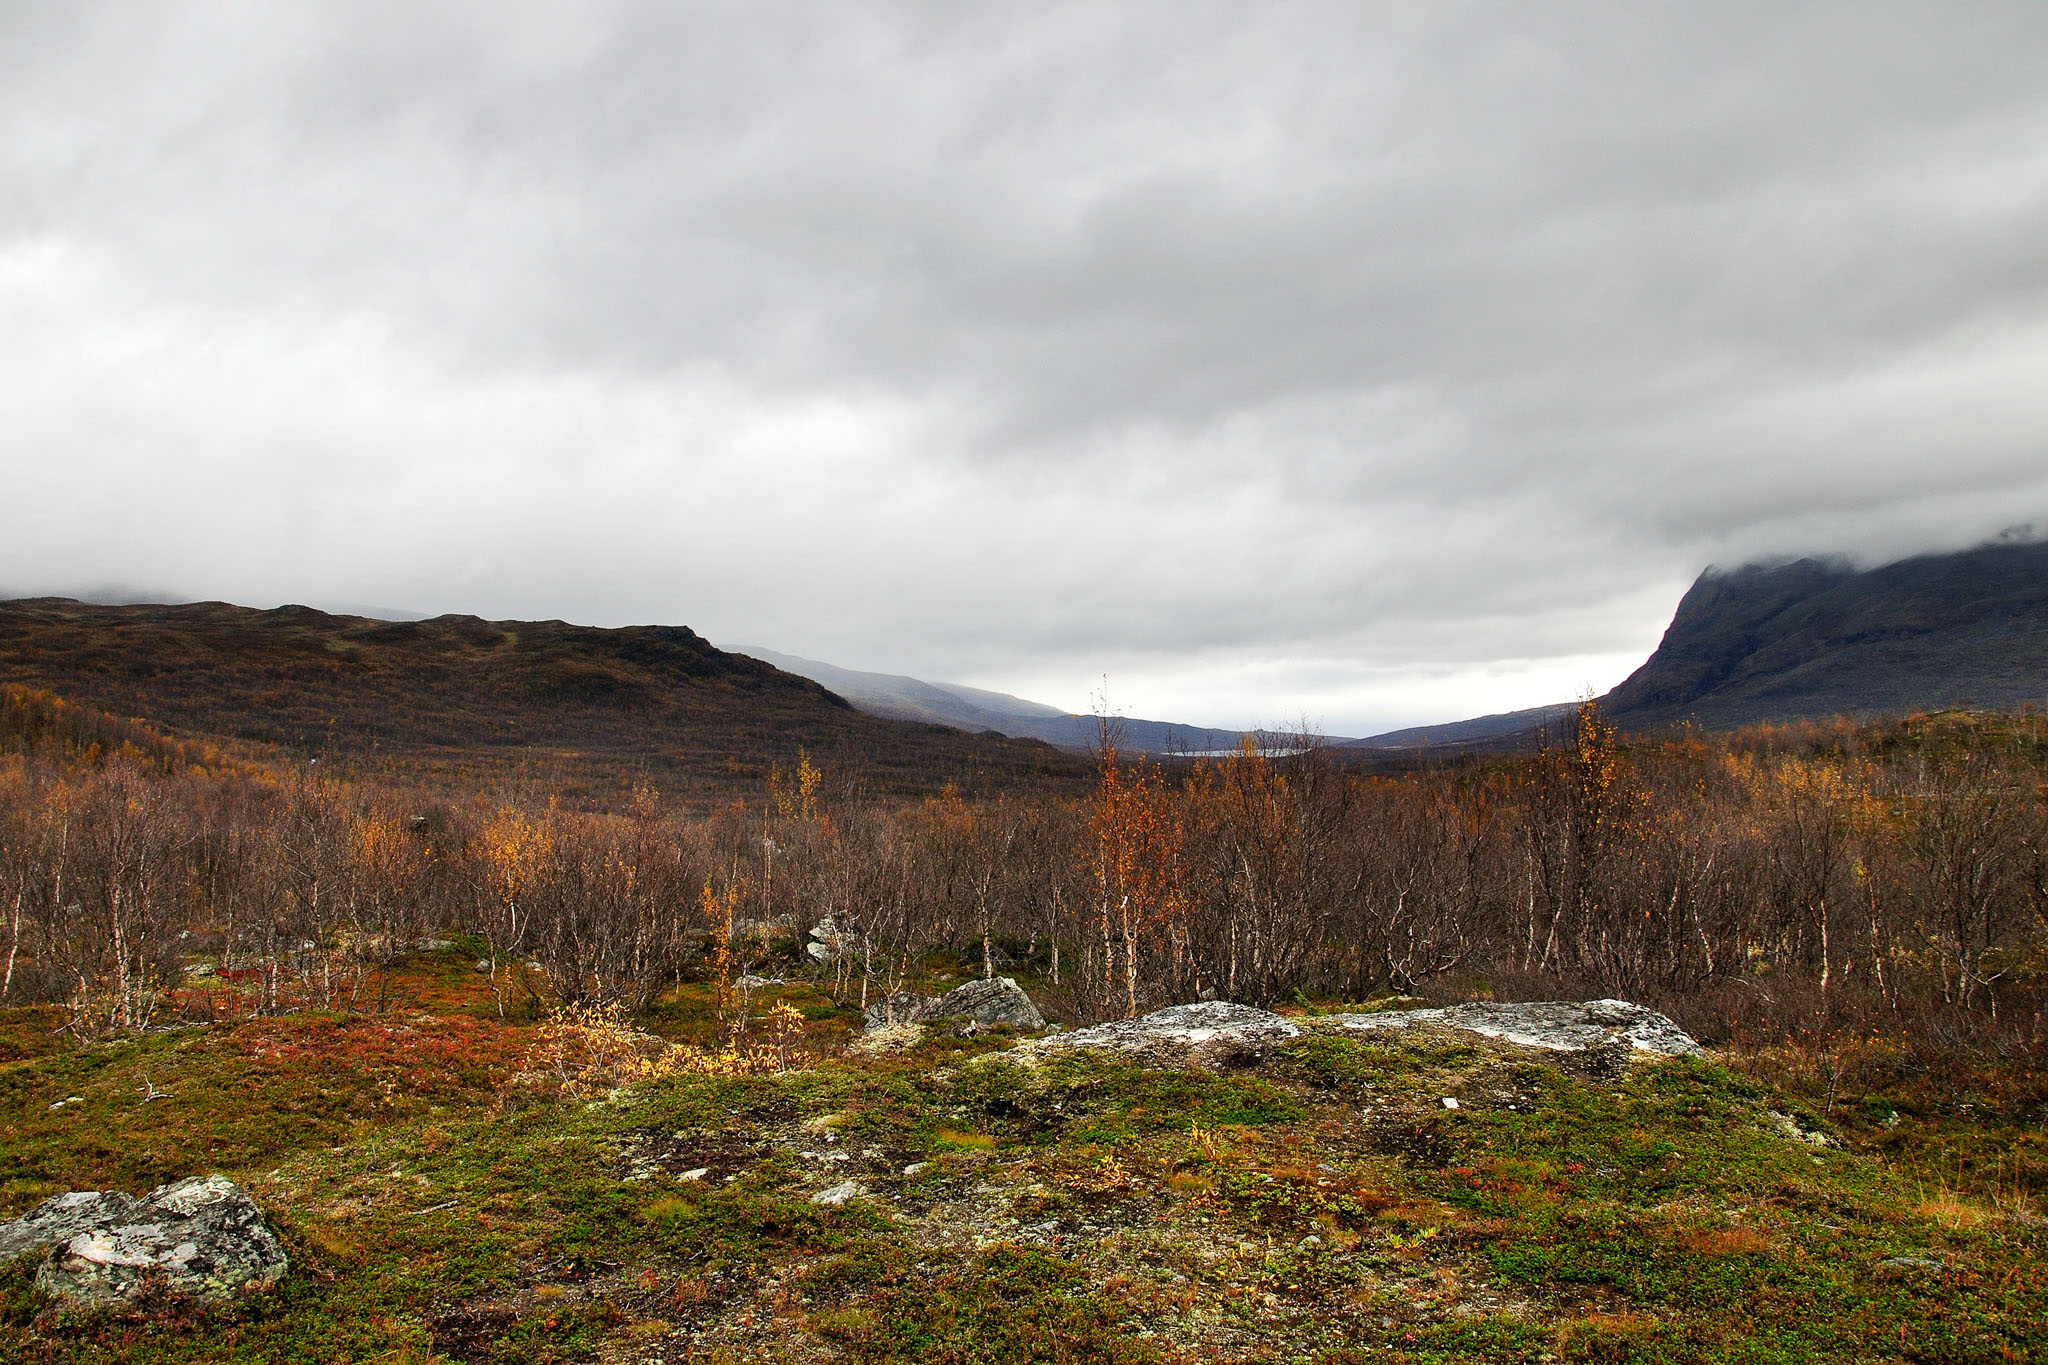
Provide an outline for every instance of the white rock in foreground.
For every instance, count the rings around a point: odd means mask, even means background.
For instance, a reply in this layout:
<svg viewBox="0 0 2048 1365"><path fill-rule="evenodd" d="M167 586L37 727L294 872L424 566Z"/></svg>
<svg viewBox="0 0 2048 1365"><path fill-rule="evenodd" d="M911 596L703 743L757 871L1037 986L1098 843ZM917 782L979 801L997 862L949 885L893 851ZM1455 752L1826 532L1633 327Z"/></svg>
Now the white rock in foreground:
<svg viewBox="0 0 2048 1365"><path fill-rule="evenodd" d="M1308 1030L1380 1031L1432 1026L1472 1032L1527 1047L1572 1053L1623 1042L1635 1050L1660 1055L1704 1055L1698 1043L1662 1014L1622 1000L1599 1000L1590 1002L1474 1003L1443 1008L1368 1014L1340 1014L1293 1020L1253 1007L1227 1002L1205 1002L1167 1007L1135 1019L1115 1021L1035 1041L1030 1049L1094 1048L1131 1054L1156 1063L1192 1062L1206 1067L1250 1062Z"/></svg>
<svg viewBox="0 0 2048 1365"><path fill-rule="evenodd" d="M1580 1051L1625 1041L1632 1049L1659 1055L1705 1055L1699 1044L1665 1015L1630 1002L1610 998L1586 1002L1471 1003L1441 1008L1369 1014L1337 1014L1322 1017L1322 1022L1358 1032L1432 1025L1472 1032L1524 1046L1555 1051Z"/></svg>
<svg viewBox="0 0 2048 1365"><path fill-rule="evenodd" d="M1206 1066L1249 1060L1302 1034L1298 1024L1262 1009L1229 1002L1209 1001L1167 1007L1133 1019L1113 1021L1036 1041L1036 1048L1093 1048L1134 1054L1155 1062L1192 1062Z"/></svg>
<svg viewBox="0 0 2048 1365"><path fill-rule="evenodd" d="M155 1284L172 1294L218 1301L272 1286L288 1267L286 1254L251 1197L240 1187L220 1175L183 1180L157 1188L140 1200L115 1192L74 1192L53 1197L22 1218L0 1225L0 1251L10 1256L45 1247L48 1254L37 1275L38 1286L51 1295L84 1304L109 1305Z"/></svg>
<svg viewBox="0 0 2048 1365"><path fill-rule="evenodd" d="M24 1216L0 1224L0 1262L31 1251L45 1251L52 1246L69 1242L75 1236L98 1227L129 1221L138 1201L122 1192L74 1191L48 1198Z"/></svg>

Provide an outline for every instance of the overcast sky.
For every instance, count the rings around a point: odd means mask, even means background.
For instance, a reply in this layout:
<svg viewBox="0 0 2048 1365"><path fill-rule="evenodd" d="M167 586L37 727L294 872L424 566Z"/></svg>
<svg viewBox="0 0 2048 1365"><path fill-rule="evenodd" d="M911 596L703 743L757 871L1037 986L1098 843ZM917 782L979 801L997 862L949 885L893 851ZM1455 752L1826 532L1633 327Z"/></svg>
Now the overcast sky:
<svg viewBox="0 0 2048 1365"><path fill-rule="evenodd" d="M0 3L0 590L65 591L116 585L266 606L289 601L613 624L662 622L854 666L978 684L1085 710L1103 678L1124 713L1222 725L1301 722L1347 735L1541 703L1612 685L1648 655L1686 584L1708 564L1819 551L1882 558L1967 544L2048 515L2048 4L2019 3L1250 3L772 3Z"/></svg>

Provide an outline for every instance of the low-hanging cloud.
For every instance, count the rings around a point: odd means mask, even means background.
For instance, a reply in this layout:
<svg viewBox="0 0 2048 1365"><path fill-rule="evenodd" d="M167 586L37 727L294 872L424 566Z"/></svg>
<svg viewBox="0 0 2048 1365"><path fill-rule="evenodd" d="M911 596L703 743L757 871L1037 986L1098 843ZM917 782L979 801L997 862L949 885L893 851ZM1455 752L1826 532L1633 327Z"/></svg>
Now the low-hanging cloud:
<svg viewBox="0 0 2048 1365"><path fill-rule="evenodd" d="M64 5L0 5L0 581L25 591L120 581L248 602L350 602L592 622L673 621L838 662L997 686L1080 707L1107 673L1115 706L1209 724L1311 722L1344 734L1558 699L1614 682L1650 649L1684 585L1707 563L1809 551L1877 558L1965 544L2048 511L2048 14L2039 5L1673 4L572 5Z"/></svg>

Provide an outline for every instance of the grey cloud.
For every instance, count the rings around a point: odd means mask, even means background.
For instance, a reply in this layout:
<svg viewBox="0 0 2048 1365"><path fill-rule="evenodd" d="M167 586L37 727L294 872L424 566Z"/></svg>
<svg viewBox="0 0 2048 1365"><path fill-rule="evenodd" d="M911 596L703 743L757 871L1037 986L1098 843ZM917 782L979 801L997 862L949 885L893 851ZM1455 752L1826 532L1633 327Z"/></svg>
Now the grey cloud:
<svg viewBox="0 0 2048 1365"><path fill-rule="evenodd" d="M1226 722L1318 709L1335 729L1425 719L1452 674L1510 707L1580 663L1639 655L1693 572L1751 554L1836 550L1870 557L1961 543L2048 510L2048 12L2037 5L1684 4L418 5L0 5L0 364L0 463L23 498L0 510L0 582L175 581L212 595L347 600L605 621L665 618L842 662L991 683L1065 678L1070 705L1109 667Z"/></svg>

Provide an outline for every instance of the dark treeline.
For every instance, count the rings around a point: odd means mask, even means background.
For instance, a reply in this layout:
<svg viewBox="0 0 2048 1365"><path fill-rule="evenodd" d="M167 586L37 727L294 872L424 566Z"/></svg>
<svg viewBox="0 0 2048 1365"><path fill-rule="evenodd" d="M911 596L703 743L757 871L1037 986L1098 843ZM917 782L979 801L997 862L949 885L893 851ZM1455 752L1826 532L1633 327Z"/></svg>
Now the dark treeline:
<svg viewBox="0 0 2048 1365"><path fill-rule="evenodd" d="M707 811L671 811L648 789L609 815L569 811L537 794L429 793L223 758L19 689L0 697L0 999L65 1003L81 1035L138 1025L192 1002L175 990L201 960L249 1010L392 1008L391 969L428 937L471 933L504 1009L531 1012L555 1001L645 1006L716 959L735 971L808 971L852 1003L904 988L941 962L981 973L1025 973L1055 1012L1086 1021L1196 998L1362 1000L1390 993L1621 996L1661 1005L1704 1033L1909 1026L1960 1043L2038 1049L2048 1031L2048 814L2039 716L1950 714L1891 724L1620 741L1589 703L1537 756L1392 776L1359 776L1313 744L1164 767L1104 755L1098 790L1082 801L857 800L807 763L775 777L761 799Z"/></svg>

